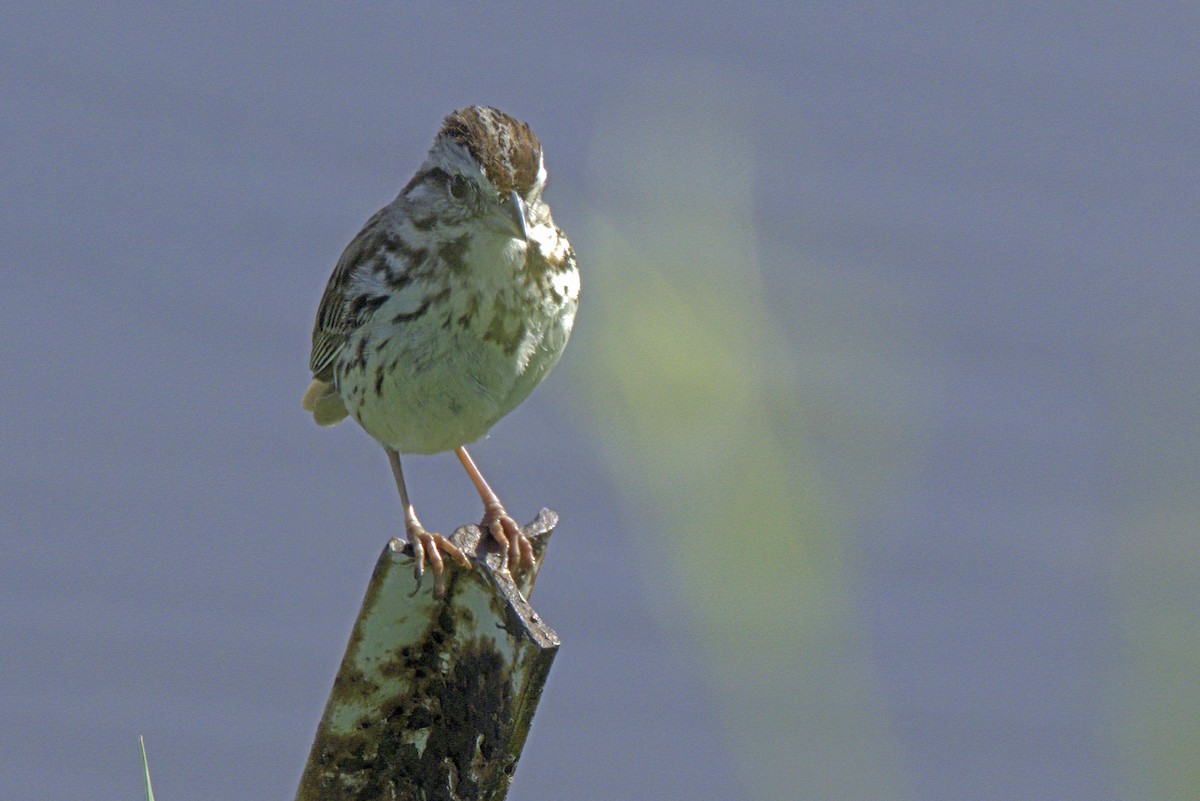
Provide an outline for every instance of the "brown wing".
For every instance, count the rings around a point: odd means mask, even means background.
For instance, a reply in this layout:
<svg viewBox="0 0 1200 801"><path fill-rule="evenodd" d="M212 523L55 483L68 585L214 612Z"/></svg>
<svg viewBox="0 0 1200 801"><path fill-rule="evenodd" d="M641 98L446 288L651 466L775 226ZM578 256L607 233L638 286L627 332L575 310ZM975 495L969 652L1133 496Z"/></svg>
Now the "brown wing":
<svg viewBox="0 0 1200 801"><path fill-rule="evenodd" d="M330 278L319 306L312 336L310 366L315 378L331 383L333 364L351 332L367 321L374 312L387 298L382 295L356 295L351 297L349 293L353 278L358 271L370 268L373 261L381 257L382 247L388 238L382 222L386 208L376 213L344 250Z"/></svg>

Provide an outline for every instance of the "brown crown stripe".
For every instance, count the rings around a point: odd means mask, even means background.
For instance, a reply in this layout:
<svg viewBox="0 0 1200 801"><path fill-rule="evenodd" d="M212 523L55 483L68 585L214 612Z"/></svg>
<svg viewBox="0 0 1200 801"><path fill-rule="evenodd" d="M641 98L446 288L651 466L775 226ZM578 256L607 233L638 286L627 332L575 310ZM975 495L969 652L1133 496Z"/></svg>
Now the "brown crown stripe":
<svg viewBox="0 0 1200 801"><path fill-rule="evenodd" d="M522 196L527 195L537 178L541 149L539 141L528 125L492 107L471 106L455 111L446 117L438 136L449 137L465 147L482 165L485 173L500 193L506 194L515 188Z"/></svg>

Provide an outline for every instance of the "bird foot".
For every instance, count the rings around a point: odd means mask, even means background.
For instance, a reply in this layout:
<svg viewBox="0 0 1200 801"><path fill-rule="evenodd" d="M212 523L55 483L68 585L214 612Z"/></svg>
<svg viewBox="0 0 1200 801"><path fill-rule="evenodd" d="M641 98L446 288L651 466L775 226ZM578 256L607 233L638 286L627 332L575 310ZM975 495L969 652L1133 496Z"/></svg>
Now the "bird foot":
<svg viewBox="0 0 1200 801"><path fill-rule="evenodd" d="M433 594L436 599L445 595L445 564L442 556L443 552L467 569L472 567L471 562L461 549L443 535L426 531L419 523L411 522L406 526L408 541L412 548L415 561L414 574L418 583L422 579L427 558L434 577L434 587Z"/></svg>
<svg viewBox="0 0 1200 801"><path fill-rule="evenodd" d="M490 533L500 546L504 553L503 569L532 570L535 565L532 543L516 522L504 509L500 504L486 504L481 528Z"/></svg>

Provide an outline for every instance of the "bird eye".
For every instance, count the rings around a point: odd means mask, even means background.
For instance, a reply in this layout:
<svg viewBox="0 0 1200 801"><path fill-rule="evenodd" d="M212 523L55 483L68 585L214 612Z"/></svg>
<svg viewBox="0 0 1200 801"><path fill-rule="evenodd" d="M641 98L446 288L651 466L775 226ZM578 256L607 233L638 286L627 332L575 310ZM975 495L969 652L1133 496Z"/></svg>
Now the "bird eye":
<svg viewBox="0 0 1200 801"><path fill-rule="evenodd" d="M460 175L455 175L451 177L449 185L449 192L452 197L459 201L463 201L467 200L471 193L471 188L467 179Z"/></svg>

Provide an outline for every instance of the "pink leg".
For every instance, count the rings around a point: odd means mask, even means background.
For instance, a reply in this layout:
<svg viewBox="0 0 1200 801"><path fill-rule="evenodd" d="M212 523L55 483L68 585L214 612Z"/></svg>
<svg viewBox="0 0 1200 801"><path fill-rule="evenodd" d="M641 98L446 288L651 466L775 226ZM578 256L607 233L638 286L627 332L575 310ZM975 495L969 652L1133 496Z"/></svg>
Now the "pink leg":
<svg viewBox="0 0 1200 801"><path fill-rule="evenodd" d="M534 558L531 542L512 517L508 515L498 498L487 483L464 447L459 446L455 451L479 493L483 502L485 511L481 527L488 530L506 552L505 565L528 569L534 568Z"/></svg>
<svg viewBox="0 0 1200 801"><path fill-rule="evenodd" d="M464 567L470 569L471 563L464 553L448 539L440 534L427 532L419 521L409 499L402 472L398 453L385 446L404 508L406 536L413 550L415 562L414 573L419 582L423 574L427 557L434 576L434 597L442 597L445 591L443 551Z"/></svg>

